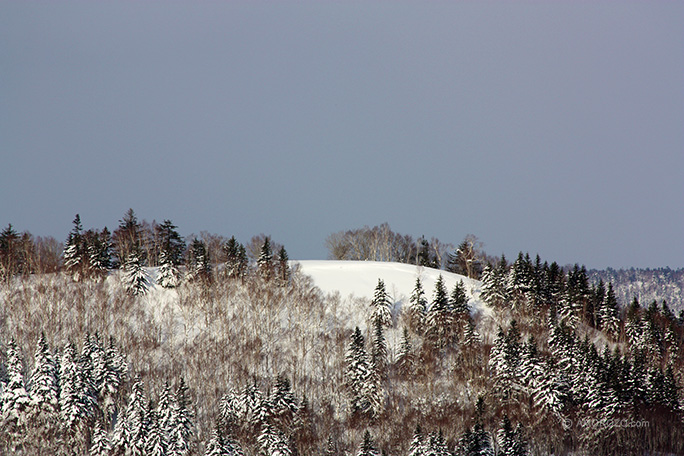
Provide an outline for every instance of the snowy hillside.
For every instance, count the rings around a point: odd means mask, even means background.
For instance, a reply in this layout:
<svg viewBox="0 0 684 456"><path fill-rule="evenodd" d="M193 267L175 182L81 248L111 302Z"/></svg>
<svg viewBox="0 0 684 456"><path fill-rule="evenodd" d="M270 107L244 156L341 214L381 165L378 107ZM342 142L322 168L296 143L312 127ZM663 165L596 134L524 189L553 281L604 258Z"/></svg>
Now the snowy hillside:
<svg viewBox="0 0 684 456"><path fill-rule="evenodd" d="M311 277L317 287L327 294L332 294L339 292L341 298L353 301L359 299L371 301L378 279L383 279L388 294L392 300L396 309L407 303L416 282L416 277L420 278L426 297L430 300L439 275L443 276L444 283L449 291L462 280L470 299L469 304L473 313L489 313L489 308L479 299L481 282L456 274L440 270L401 263L366 261L330 261L307 260L292 262L299 265L301 272Z"/></svg>

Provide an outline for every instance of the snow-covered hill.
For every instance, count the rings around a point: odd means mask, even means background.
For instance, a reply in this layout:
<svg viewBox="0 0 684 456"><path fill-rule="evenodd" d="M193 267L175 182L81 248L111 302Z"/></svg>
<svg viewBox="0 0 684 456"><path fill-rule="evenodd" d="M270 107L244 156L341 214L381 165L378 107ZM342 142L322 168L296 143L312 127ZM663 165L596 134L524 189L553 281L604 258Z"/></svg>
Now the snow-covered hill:
<svg viewBox="0 0 684 456"><path fill-rule="evenodd" d="M440 274L449 293L458 282L463 281L468 295L470 299L469 303L474 313L488 313L488 307L479 299L481 282L457 274L435 269L400 263L389 262L359 261L306 260L292 262L299 265L301 272L311 277L317 287L327 294L333 294L339 291L341 298L355 301L357 297L370 302L379 279L383 280L388 294L392 300L396 309L409 302L409 298L416 282L416 277L420 278L426 297L430 301L432 297L434 288Z"/></svg>

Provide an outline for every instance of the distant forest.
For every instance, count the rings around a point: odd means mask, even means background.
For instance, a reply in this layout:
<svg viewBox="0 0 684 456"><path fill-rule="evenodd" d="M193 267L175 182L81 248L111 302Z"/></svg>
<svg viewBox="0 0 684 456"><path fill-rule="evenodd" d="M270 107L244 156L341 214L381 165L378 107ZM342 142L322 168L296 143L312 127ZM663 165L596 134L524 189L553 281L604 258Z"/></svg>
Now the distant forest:
<svg viewBox="0 0 684 456"><path fill-rule="evenodd" d="M379 276L370 302L346 301L338 295L325 295L288 258L286 248L262 233L244 244L235 239L206 233L183 238L169 219L160 224L142 221L129 209L115 230L84 228L78 214L64 243L16 232L10 224L0 236L0 454L120 456L137 455L213 455L282 456L298 455L417 456L684 453L684 314L646 292L682 275L660 271L624 274L640 283L625 302L620 296L622 272L605 271L606 277L578 265L566 267L521 253L514 259L488 256L475 236L467 236L459 246L393 233L388 225L333 233L327 240L331 259L397 261L435 268L436 286L428 291L417 275L409 301L396 309ZM441 276L450 271L481 280L477 303L462 282L448 290ZM348 328L350 308L364 324Z"/></svg>

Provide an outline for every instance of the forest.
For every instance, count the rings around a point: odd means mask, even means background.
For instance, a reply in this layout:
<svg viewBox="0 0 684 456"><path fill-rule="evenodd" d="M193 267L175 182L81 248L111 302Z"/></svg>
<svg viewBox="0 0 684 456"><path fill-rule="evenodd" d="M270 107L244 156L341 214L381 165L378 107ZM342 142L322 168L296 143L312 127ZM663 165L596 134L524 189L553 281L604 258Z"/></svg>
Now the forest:
<svg viewBox="0 0 684 456"><path fill-rule="evenodd" d="M393 233L387 224L332 233L326 241L331 259L408 263L437 278L434 288L427 289L418 273L406 301L398 305L381 277L374 278L373 298L348 303L338 294L324 294L271 236L255 235L248 243L205 232L183 238L172 221L143 222L129 209L115 229L84 229L78 214L64 242L17 232L9 225L0 235L0 454L39 455L398 455L683 454L684 315L662 299L642 300L633 293L628 301L611 279L619 274L598 275L582 266L562 266L521 252L514 261L486 254L476 236L469 235L458 245ZM463 281L448 289L444 277L477 280L478 289L466 287ZM356 306L358 326L349 327L349 305Z"/></svg>

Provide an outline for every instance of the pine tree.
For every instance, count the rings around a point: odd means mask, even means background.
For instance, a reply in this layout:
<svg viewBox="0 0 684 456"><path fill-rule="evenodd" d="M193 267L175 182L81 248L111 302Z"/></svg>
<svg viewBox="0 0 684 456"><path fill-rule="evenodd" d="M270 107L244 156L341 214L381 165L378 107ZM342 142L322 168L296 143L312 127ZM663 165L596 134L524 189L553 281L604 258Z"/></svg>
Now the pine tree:
<svg viewBox="0 0 684 456"><path fill-rule="evenodd" d="M375 326L376 322L385 327L389 327L392 325L391 302L386 292L384 282L380 279L378 279L378 283L375 289L373 300L371 302L371 315L370 317L371 325Z"/></svg>

